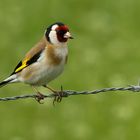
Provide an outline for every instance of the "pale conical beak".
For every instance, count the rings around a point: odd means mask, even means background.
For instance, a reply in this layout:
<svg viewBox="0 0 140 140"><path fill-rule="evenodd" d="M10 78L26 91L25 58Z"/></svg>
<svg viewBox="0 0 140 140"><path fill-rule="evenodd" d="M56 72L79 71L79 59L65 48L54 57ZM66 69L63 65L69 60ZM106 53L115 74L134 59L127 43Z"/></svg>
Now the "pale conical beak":
<svg viewBox="0 0 140 140"><path fill-rule="evenodd" d="M67 32L64 34L64 38L70 39L74 39L73 38L70 33L71 32Z"/></svg>

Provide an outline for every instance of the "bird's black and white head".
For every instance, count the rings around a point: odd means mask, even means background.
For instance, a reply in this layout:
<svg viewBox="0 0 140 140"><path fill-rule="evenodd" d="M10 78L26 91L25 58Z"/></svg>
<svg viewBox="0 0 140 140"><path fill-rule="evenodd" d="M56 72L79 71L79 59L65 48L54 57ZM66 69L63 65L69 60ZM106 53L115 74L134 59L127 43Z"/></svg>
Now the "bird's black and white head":
<svg viewBox="0 0 140 140"><path fill-rule="evenodd" d="M60 22L57 22L53 24L48 27L45 33L46 38L50 43L54 45L58 45L58 46L63 44L67 44L65 43L69 40L67 39L72 39L72 37L69 31L68 25L67 27L65 24L64 24Z"/></svg>

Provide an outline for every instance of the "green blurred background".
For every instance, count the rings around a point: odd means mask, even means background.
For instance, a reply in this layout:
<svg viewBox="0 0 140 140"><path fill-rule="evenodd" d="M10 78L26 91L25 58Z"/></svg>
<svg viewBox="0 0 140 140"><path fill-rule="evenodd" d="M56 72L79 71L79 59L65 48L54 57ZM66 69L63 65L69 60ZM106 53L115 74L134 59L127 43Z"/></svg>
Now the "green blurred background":
<svg viewBox="0 0 140 140"><path fill-rule="evenodd" d="M51 24L57 21L62 21L68 25L75 39L69 42L69 60L64 73L57 79L49 84L56 89L60 89L60 86L63 85L64 89L81 90L91 90L105 87L120 86L126 86L132 84L136 84L140 78L140 0L85 0L42 0L38 1L32 0L26 0L22 1L16 0L0 0L0 62L1 66L0 71L0 79L4 79L11 73L18 62L24 55L42 36L46 27ZM102 94L83 96L82 95L70 97L65 99L59 104L53 107L51 99L45 100L45 103L41 105L31 99L23 100L19 100L11 102L0 102L0 140L86 140L140 140L140 93L124 92L112 92ZM0 97L19 95L33 93L33 90L28 85L20 84L13 84L0 89ZM48 92L45 88L40 88L40 91L47 93Z"/></svg>

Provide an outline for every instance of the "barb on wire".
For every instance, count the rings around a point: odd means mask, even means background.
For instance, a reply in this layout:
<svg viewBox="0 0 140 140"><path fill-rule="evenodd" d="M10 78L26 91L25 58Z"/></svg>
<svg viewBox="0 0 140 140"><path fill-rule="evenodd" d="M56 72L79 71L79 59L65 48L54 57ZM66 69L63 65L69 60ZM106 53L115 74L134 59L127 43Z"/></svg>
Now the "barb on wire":
<svg viewBox="0 0 140 140"><path fill-rule="evenodd" d="M139 86L135 86L131 85L133 86L123 87L115 87L107 88L99 89L91 91L81 91L67 90L61 91L61 95L62 97L66 97L74 95L83 95L96 94L104 92L115 91L129 91L136 92L140 92L140 86L138 85ZM0 101L9 101L21 99L25 99L30 98L37 99L38 97L38 95L36 94L31 94L27 95L23 95L17 96L8 97L0 98ZM43 94L43 99L46 98L53 98L57 96L61 96L60 95L56 94L46 94L48 95Z"/></svg>

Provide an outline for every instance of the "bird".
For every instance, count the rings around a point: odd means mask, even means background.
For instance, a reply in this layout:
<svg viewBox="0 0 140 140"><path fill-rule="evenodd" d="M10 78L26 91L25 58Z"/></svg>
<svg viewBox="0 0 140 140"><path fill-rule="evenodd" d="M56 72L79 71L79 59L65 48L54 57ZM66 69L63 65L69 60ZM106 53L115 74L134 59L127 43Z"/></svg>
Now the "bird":
<svg viewBox="0 0 140 140"><path fill-rule="evenodd" d="M2 87L8 84L15 83L24 83L32 86L35 90L37 94L37 100L39 103L42 98L43 100L43 94L39 92L35 87L42 86L47 88L58 95L58 97L57 101L62 99L60 93L53 89L48 86L48 83L55 79L63 72L65 64L67 63L68 57L68 46L67 44L69 39L73 39L69 30L69 27L65 24L61 22L56 22L47 27L43 36L37 44L27 52L23 58L18 64L8 78L4 79L1 83L0 81L0 87Z"/></svg>

